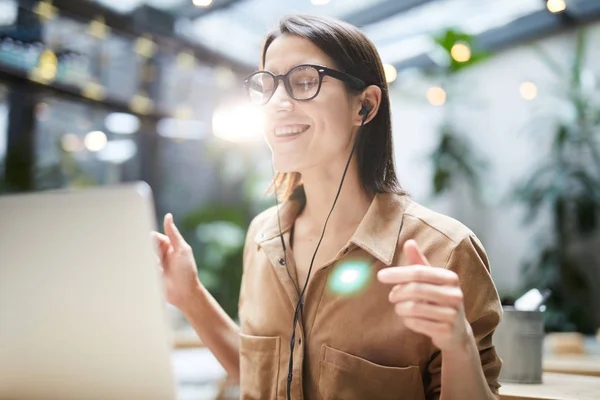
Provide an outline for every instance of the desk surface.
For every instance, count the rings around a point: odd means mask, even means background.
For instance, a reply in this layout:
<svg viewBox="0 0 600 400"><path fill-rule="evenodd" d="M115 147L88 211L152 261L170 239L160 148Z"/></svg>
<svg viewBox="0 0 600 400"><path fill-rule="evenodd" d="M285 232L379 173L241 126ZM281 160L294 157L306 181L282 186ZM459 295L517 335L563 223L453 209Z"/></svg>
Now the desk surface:
<svg viewBox="0 0 600 400"><path fill-rule="evenodd" d="M500 392L502 400L596 400L600 399L600 378L596 377L551 373L543 373L543 384L517 384L503 383Z"/></svg>
<svg viewBox="0 0 600 400"><path fill-rule="evenodd" d="M544 355L543 366L544 372L548 372L591 376L600 377L600 355Z"/></svg>

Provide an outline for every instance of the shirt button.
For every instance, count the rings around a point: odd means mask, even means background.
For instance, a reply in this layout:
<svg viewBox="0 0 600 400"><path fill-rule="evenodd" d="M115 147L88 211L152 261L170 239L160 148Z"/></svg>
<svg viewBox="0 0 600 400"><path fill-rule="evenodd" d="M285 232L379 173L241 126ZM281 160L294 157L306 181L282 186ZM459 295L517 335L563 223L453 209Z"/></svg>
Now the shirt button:
<svg viewBox="0 0 600 400"><path fill-rule="evenodd" d="M283 258L279 258L278 262L279 262L280 265L285 265L286 263L284 259Z"/></svg>

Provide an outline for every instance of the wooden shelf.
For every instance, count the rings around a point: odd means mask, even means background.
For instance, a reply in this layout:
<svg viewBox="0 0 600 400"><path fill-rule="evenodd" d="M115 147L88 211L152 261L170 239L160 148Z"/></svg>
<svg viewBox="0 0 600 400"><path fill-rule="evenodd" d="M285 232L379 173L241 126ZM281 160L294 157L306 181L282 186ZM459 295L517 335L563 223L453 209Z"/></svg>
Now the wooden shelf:
<svg viewBox="0 0 600 400"><path fill-rule="evenodd" d="M67 84L56 81L52 81L47 83L43 83L30 79L27 73L21 70L4 64L0 64L0 78L5 75L5 79L12 80L24 81L74 99L78 101L84 101L90 103L101 105L112 110L125 112L156 120L167 117L171 117L167 113L159 111L155 111L145 114L137 113L131 109L127 102L117 99L111 98L109 94L98 100L84 96L81 88L74 85Z"/></svg>

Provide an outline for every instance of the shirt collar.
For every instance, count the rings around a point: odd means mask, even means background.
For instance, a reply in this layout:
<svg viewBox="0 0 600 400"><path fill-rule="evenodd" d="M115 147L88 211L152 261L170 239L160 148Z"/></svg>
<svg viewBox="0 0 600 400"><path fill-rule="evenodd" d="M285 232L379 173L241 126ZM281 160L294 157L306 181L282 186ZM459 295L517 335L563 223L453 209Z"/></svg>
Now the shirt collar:
<svg viewBox="0 0 600 400"><path fill-rule="evenodd" d="M405 206L405 195L393 193L378 193L374 198L368 210L351 239L351 242L355 244L388 266L392 263L397 246L403 219Z"/></svg>
<svg viewBox="0 0 600 400"><path fill-rule="evenodd" d="M375 195L373 200L360 224L350 240L350 242L361 248L388 266L392 263L397 246L405 208L405 196L394 193L380 193ZM277 237L280 233L279 223L281 226L281 233L285 233L291 229L296 218L305 205L305 198L303 192L292 196L281 204L279 208L279 217L276 206L271 208L262 229L254 237L255 242L259 244Z"/></svg>
<svg viewBox="0 0 600 400"><path fill-rule="evenodd" d="M256 243L260 244L275 237L279 236L280 232L285 233L290 230L294 223L296 218L303 208L305 204L304 191L297 191L277 207L272 207L268 210L264 225L257 233L254 238Z"/></svg>

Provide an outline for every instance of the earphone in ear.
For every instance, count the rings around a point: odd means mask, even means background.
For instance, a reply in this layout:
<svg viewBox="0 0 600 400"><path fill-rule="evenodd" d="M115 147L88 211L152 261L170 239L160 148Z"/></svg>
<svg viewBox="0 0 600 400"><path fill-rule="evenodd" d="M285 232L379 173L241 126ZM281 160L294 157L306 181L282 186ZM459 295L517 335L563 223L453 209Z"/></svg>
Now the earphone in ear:
<svg viewBox="0 0 600 400"><path fill-rule="evenodd" d="M360 116L366 117L370 112L372 108L368 105L363 105L360 110L359 113Z"/></svg>

